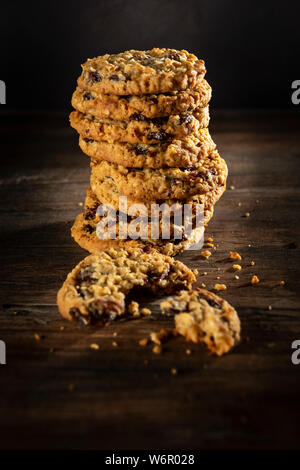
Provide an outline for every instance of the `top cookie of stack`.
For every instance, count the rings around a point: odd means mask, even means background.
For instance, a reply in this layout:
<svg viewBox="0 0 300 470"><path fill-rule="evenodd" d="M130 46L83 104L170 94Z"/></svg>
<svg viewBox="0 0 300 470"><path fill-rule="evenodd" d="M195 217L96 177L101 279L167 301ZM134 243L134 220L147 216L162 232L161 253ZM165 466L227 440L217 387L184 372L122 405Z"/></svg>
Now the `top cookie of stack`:
<svg viewBox="0 0 300 470"><path fill-rule="evenodd" d="M204 61L199 59L194 55L183 50L179 51L171 49L163 49L155 48L148 51L141 51L131 50L123 53L101 56L88 60L83 66L83 72L78 81L78 85L82 88L86 88L97 93L121 95L139 95L155 93L167 93L196 87L203 78L206 72Z"/></svg>
<svg viewBox="0 0 300 470"><path fill-rule="evenodd" d="M106 55L87 60L83 65L77 88L72 96L72 104L75 109L70 116L71 126L80 133L79 144L84 153L91 157L91 184L92 194L100 204L104 197L116 202L115 194L129 197L131 203L165 201L170 205L176 200L183 204L191 198L205 196L204 208L211 217L214 204L224 192L227 175L226 163L219 155L208 130L209 118L208 104L211 97L211 88L204 78L206 71L204 61L184 50L162 49L155 48L148 51L137 51L133 50L118 54ZM90 216L89 206L86 200L85 207Z"/></svg>

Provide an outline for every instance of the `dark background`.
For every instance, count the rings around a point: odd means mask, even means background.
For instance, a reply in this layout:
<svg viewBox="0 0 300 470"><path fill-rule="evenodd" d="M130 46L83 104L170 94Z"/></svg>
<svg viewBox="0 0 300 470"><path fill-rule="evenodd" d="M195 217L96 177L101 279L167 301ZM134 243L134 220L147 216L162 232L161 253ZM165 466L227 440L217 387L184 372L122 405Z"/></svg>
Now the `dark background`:
<svg viewBox="0 0 300 470"><path fill-rule="evenodd" d="M81 65L88 57L131 49L148 49L155 46L189 50L205 60L208 68L207 78L213 87L213 107L293 107L291 100L291 82L299 78L300 28L299 24L300 2L296 1L206 0L103 0L71 1L53 0L49 2L38 1L1 3L1 27L0 31L1 49L0 79L5 81L7 86L7 108L68 108Z"/></svg>

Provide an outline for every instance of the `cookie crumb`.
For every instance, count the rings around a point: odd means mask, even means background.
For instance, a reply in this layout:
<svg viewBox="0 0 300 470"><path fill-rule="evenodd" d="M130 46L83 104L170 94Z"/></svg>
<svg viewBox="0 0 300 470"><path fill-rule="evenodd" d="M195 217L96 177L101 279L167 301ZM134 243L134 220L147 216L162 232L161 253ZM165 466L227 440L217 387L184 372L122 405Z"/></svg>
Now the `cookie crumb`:
<svg viewBox="0 0 300 470"><path fill-rule="evenodd" d="M162 352L162 346L160 345L155 345L152 350L153 352L153 353L157 354L161 354Z"/></svg>
<svg viewBox="0 0 300 470"><path fill-rule="evenodd" d="M60 327L60 331L62 331L66 328L63 326L62 326Z"/></svg>
<svg viewBox="0 0 300 470"><path fill-rule="evenodd" d="M128 307L128 311L134 318L140 317L139 306L138 302L132 301L131 301Z"/></svg>
<svg viewBox="0 0 300 470"><path fill-rule="evenodd" d="M203 274L205 277L208 273L207 272L203 272Z"/></svg>
<svg viewBox="0 0 300 470"><path fill-rule="evenodd" d="M82 207L83 206L83 202L79 202L78 205L78 206Z"/></svg>
<svg viewBox="0 0 300 470"><path fill-rule="evenodd" d="M196 269L193 269L193 272L196 277L199 273L198 269L194 268Z"/></svg>
<svg viewBox="0 0 300 470"><path fill-rule="evenodd" d="M141 314L144 316L148 316L151 315L151 310L147 308L142 308L141 310Z"/></svg>
<svg viewBox="0 0 300 470"><path fill-rule="evenodd" d="M269 312L270 311L272 310L272 306L270 304L268 307Z"/></svg>
<svg viewBox="0 0 300 470"><path fill-rule="evenodd" d="M241 255L237 252L234 252L230 251L230 259L236 260L240 260L242 259Z"/></svg>
<svg viewBox="0 0 300 470"><path fill-rule="evenodd" d="M162 341L166 340L168 336L168 332L164 329L162 329L158 332L152 332L150 333L150 337L151 341L158 345L161 345Z"/></svg>
<svg viewBox="0 0 300 470"><path fill-rule="evenodd" d="M211 252L209 250L205 250L201 252L200 255L205 258L207 259L211 256Z"/></svg>
<svg viewBox="0 0 300 470"><path fill-rule="evenodd" d="M239 264L233 264L232 268L236 271L239 270L243 269L242 268Z"/></svg>
<svg viewBox="0 0 300 470"><path fill-rule="evenodd" d="M113 333L113 337L115 337L119 334L116 332L115 332Z"/></svg>
<svg viewBox="0 0 300 470"><path fill-rule="evenodd" d="M222 291L227 289L227 286L224 284L220 284L216 283L214 287L215 290L218 291Z"/></svg>
<svg viewBox="0 0 300 470"><path fill-rule="evenodd" d="M259 278L255 275L253 275L251 279L251 284L254 285L259 283L260 282Z"/></svg>
<svg viewBox="0 0 300 470"><path fill-rule="evenodd" d="M233 185L231 185L230 188L230 190L235 190L235 186Z"/></svg>
<svg viewBox="0 0 300 470"><path fill-rule="evenodd" d="M206 284L205 283L201 283L201 287L204 288L206 287Z"/></svg>
<svg viewBox="0 0 300 470"><path fill-rule="evenodd" d="M170 302L167 300L164 301L163 300L160 304L160 308L162 312L162 314L164 314L166 309L167 311L171 306Z"/></svg>
<svg viewBox="0 0 300 470"><path fill-rule="evenodd" d="M112 344L113 347L118 347L118 343L115 341L113 341Z"/></svg>
<svg viewBox="0 0 300 470"><path fill-rule="evenodd" d="M36 333L35 332L34 337L36 341L40 341L42 338L42 336L40 334Z"/></svg>
<svg viewBox="0 0 300 470"><path fill-rule="evenodd" d="M239 280L239 276L237 275L235 275L234 278L238 280Z"/></svg>
<svg viewBox="0 0 300 470"><path fill-rule="evenodd" d="M242 205L242 203L240 202L238 202L238 207L241 207Z"/></svg>
<svg viewBox="0 0 300 470"><path fill-rule="evenodd" d="M214 247L213 243L209 242L206 242L205 245L205 247L208 247L213 248Z"/></svg>
<svg viewBox="0 0 300 470"><path fill-rule="evenodd" d="M206 240L209 242L213 242L213 238L211 237L210 237Z"/></svg>
<svg viewBox="0 0 300 470"><path fill-rule="evenodd" d="M252 260L250 263L251 266L254 266L255 264L254 260L253 262Z"/></svg>
<svg viewBox="0 0 300 470"><path fill-rule="evenodd" d="M17 311L13 311L13 315L18 315L18 312Z"/></svg>
<svg viewBox="0 0 300 470"><path fill-rule="evenodd" d="M96 343L92 343L91 345L90 343L90 348L94 350L99 350L99 345Z"/></svg>
<svg viewBox="0 0 300 470"><path fill-rule="evenodd" d="M285 281L281 280L280 283L281 286L285 285Z"/></svg>
<svg viewBox="0 0 300 470"><path fill-rule="evenodd" d="M248 213L247 211L244 215L247 219L250 215L249 211Z"/></svg>
<svg viewBox="0 0 300 470"><path fill-rule="evenodd" d="M193 352L189 349L186 349L186 355L191 355L192 353Z"/></svg>
<svg viewBox="0 0 300 470"><path fill-rule="evenodd" d="M148 343L148 338L143 338L139 340L139 345L142 346L146 346Z"/></svg>
<svg viewBox="0 0 300 470"><path fill-rule="evenodd" d="M172 368L171 371L172 376L173 375L177 375L178 373L178 372L177 368Z"/></svg>

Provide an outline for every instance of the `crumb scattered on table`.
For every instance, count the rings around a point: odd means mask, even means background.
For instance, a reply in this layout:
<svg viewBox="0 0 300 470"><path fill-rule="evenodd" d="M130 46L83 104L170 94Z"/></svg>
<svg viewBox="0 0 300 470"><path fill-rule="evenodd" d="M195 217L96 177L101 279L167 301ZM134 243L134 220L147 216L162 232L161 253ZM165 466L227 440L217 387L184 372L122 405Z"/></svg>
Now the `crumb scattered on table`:
<svg viewBox="0 0 300 470"><path fill-rule="evenodd" d="M253 275L251 279L251 284L254 285L259 283L260 282L259 278L255 275Z"/></svg>
<svg viewBox="0 0 300 470"><path fill-rule="evenodd" d="M136 318L140 316L139 307L139 306L138 302L132 301L131 301L128 307L128 311L132 316Z"/></svg>
<svg viewBox="0 0 300 470"><path fill-rule="evenodd" d="M241 270L242 269L241 265L237 264L233 264L232 268L236 271Z"/></svg>
<svg viewBox="0 0 300 470"><path fill-rule="evenodd" d="M157 354L161 354L162 352L162 346L160 345L155 345L152 350L153 352L153 353Z"/></svg>
<svg viewBox="0 0 300 470"><path fill-rule="evenodd" d="M200 253L201 255L201 256L207 259L211 256L211 252L208 250L204 250Z"/></svg>
<svg viewBox="0 0 300 470"><path fill-rule="evenodd" d="M242 259L241 255L237 252L234 252L230 251L230 259L236 260L240 260Z"/></svg>
<svg viewBox="0 0 300 470"><path fill-rule="evenodd" d="M158 345L161 345L162 342L167 339L168 335L168 332L164 329L162 329L158 332L152 332L150 333L150 337L151 341Z"/></svg>
<svg viewBox="0 0 300 470"><path fill-rule="evenodd" d="M139 340L139 345L142 346L146 346L148 343L148 338L143 338Z"/></svg>
<svg viewBox="0 0 300 470"><path fill-rule="evenodd" d="M142 308L141 310L141 314L144 316L148 316L151 315L151 310L148 308Z"/></svg>
<svg viewBox="0 0 300 470"><path fill-rule="evenodd" d="M227 286L224 284L222 284L216 283L214 287L215 290L218 291L222 291L227 289Z"/></svg>

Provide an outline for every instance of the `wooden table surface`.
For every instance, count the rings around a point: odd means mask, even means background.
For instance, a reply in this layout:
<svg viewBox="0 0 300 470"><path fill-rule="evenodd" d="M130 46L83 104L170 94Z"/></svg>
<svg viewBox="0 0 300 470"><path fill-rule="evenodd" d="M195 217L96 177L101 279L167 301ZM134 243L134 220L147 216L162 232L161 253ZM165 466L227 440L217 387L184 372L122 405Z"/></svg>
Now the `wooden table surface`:
<svg viewBox="0 0 300 470"><path fill-rule="evenodd" d="M56 308L56 293L68 273L87 253L75 244L69 234L72 221L81 208L89 178L88 158L80 152L75 134L68 126L67 113L55 112L8 113L1 108L0 120L1 176L0 194L1 240L1 298L0 337L7 345L7 365L0 365L1 388L0 409L1 432L0 443L1 448L68 448L137 449L288 448L299 447L300 431L300 365L292 365L292 341L300 338L299 285L299 164L300 150L299 139L300 115L296 112L238 111L212 112L211 132L229 166L228 189L216 207L215 214L206 231L206 237L213 236L217 249L208 261L201 259L199 252L189 251L178 258L199 271L198 286L203 282L212 289L218 277L228 286L223 296L236 307L242 322L242 343L229 354L219 358L210 356L204 348L189 344L182 338L175 338L166 344L162 355L153 355L151 345L143 348L137 344L139 339L160 328L172 326L172 319L145 319L115 323L103 329L84 329L61 319ZM238 251L242 256L242 269L235 280L228 251ZM257 286L250 286L253 273L262 281ZM100 351L90 350L90 343L99 343ZM174 367L179 370L175 377L169 372ZM39 342L34 338L35 332L43 337ZM193 351L191 356L186 355L187 346Z"/></svg>

